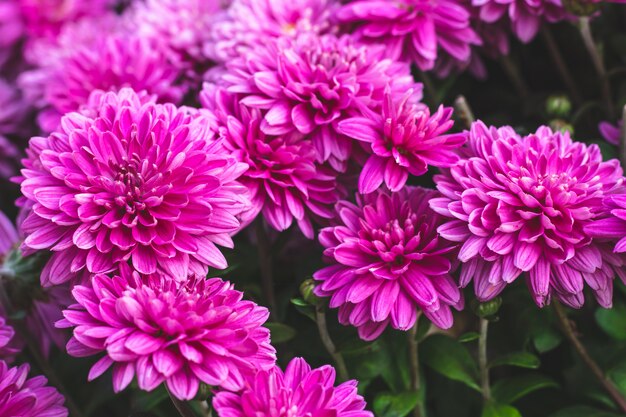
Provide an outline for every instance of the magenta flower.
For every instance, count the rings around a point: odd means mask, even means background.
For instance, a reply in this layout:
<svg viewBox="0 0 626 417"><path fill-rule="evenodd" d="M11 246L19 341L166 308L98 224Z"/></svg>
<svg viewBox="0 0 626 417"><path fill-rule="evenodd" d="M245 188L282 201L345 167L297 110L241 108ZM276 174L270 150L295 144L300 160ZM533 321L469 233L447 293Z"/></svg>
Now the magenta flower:
<svg viewBox="0 0 626 417"><path fill-rule="evenodd" d="M281 37L293 37L304 33L319 34L334 33L336 28L331 22L331 17L336 11L339 5L337 0L234 0L226 12L216 18L211 28L211 41L206 46L206 53L218 62L225 62L243 55L256 47L262 46L265 42Z"/></svg>
<svg viewBox="0 0 626 417"><path fill-rule="evenodd" d="M392 83L392 92L405 91L414 85L408 65L384 59L384 46L360 46L349 37L304 35L293 39L284 38L255 49L243 57L233 60L227 64L228 73L222 77L230 92L242 94L242 103L247 106L264 110L264 118L261 128L266 134L277 136L299 132L314 143L319 163L327 161L337 170L343 172L352 152L352 141L337 132L337 124L344 119L359 115L366 109L376 111L381 107L385 90Z"/></svg>
<svg viewBox="0 0 626 417"><path fill-rule="evenodd" d="M0 69L11 54L13 48L23 36L25 30L21 15L21 11L17 2L13 1L4 1L0 3Z"/></svg>
<svg viewBox="0 0 626 417"><path fill-rule="evenodd" d="M455 245L439 237L436 230L445 220L428 207L428 199L437 196L436 191L407 186L396 193L381 191L363 196L357 196L357 205L344 201L338 203L336 208L340 222L338 226L325 228L320 232L319 241L325 248L324 255L331 265L316 272L312 277L321 283L314 289L317 295L330 298L330 308L339 308L339 321L343 324L357 326L359 335L363 340L372 340L378 337L389 324L395 329L407 330L415 324L418 308L434 323L441 328L450 328L454 322L450 307L462 309L464 302L458 287L450 275L455 254Z"/></svg>
<svg viewBox="0 0 626 417"><path fill-rule="evenodd" d="M224 392L217 393L213 400L213 406L220 417L254 417L261 416L268 417L301 416L321 417L325 416L342 417L374 417L371 412L364 410L366 404L363 398L357 391L357 381L351 380L335 386L335 369L328 365L313 369L301 358L294 358L288 365L284 373L278 367L257 373L242 392L238 393Z"/></svg>
<svg viewBox="0 0 626 417"><path fill-rule="evenodd" d="M38 376L28 379L29 366L25 364L18 367L9 368L5 362L0 360L0 415L4 417L68 417L68 410L63 406L64 398L59 394L55 388L47 386L47 379L42 376Z"/></svg>
<svg viewBox="0 0 626 417"><path fill-rule="evenodd" d="M283 135L269 135L262 131L263 116L258 109L249 108L239 103L236 96L207 84L201 96L201 102L217 116L218 132L227 151L249 167L240 180L251 192L252 208L246 215L251 222L260 211L270 226L279 231L287 230L295 220L303 234L310 239L314 239L313 220L331 219L334 215L333 206L339 198L335 171L316 162L316 152L311 143L302 139L302 134L295 132Z"/></svg>
<svg viewBox="0 0 626 417"><path fill-rule="evenodd" d="M373 192L384 182L391 191L398 191L405 185L409 174L420 176L427 172L428 166L448 167L457 162L458 156L454 151L465 142L464 134L444 134L453 127L452 109L441 106L435 114L431 115L427 106L409 101L414 93L410 90L400 101L394 102L390 92L386 93L382 108L382 114L371 113L366 117L359 116L339 121L337 130L342 134L367 144L370 155L365 164L359 178L359 192L364 194Z"/></svg>
<svg viewBox="0 0 626 417"><path fill-rule="evenodd" d="M136 37L125 33L114 33L110 35L99 37L89 42L67 45L68 50L56 52L59 56L40 67L22 74L20 78L20 83L30 96L37 99L37 105L45 109L40 119L40 125L44 131L49 132L57 129L61 116L69 112L77 111L86 105L92 90L115 91L125 87L157 96L159 102L170 102L178 104L185 92L185 88L177 83L181 73L169 62L166 54L157 41L149 38Z"/></svg>
<svg viewBox="0 0 626 417"><path fill-rule="evenodd" d="M598 128L603 138L608 142L613 145L619 146L621 136L622 122L620 121L615 125L611 124L605 121L599 124Z"/></svg>
<svg viewBox="0 0 626 417"><path fill-rule="evenodd" d="M479 15L480 19L487 23L494 23L504 18L509 20L514 33L522 42L527 43L531 41L536 35L543 21L554 23L564 19L567 15L561 0L472 0L472 5L479 8Z"/></svg>
<svg viewBox="0 0 626 417"><path fill-rule="evenodd" d="M131 30L136 31L140 36L155 39L164 44L169 58L175 66L190 72L208 67L209 63L204 54L204 49L209 37L214 17L221 9L220 1L192 0L146 0L148 1L133 2L127 14Z"/></svg>
<svg viewBox="0 0 626 417"><path fill-rule="evenodd" d="M237 216L249 207L247 190L236 180L248 167L223 153L222 147L209 136L206 120L187 109L147 102L130 89L123 89L118 93L94 93L87 114L70 113L63 117L60 130L47 137L36 137L31 140L20 181L24 199L34 206L21 226L27 236L22 247L29 251L49 249L54 252L41 277L43 285L55 285L70 280L76 272L85 269L93 273L103 273L115 270L119 264L129 261L141 273L154 273L158 267L172 276L184 279L190 271L199 275L206 274L207 266L223 269L227 266L225 258L216 245L232 247L230 234L239 230L240 222Z"/></svg>
<svg viewBox="0 0 626 417"><path fill-rule="evenodd" d="M599 148L572 141L567 133L555 133L545 126L527 137L521 137L510 128L489 128L477 121L467 134L468 144L459 163L434 178L442 197L431 199L430 204L434 210L451 219L437 230L446 239L462 243L458 257L463 264L460 283L464 287L473 279L476 295L482 301L492 299L523 273L526 277L535 302L540 306L548 304L552 295L568 305L578 308L584 304L583 290L585 283L592 289L599 303L606 307L611 306L613 277L617 274L624 279L624 260L611 254L607 246L592 239L584 228L600 214L603 197L622 187L622 172L618 160L603 162Z"/></svg>
<svg viewBox="0 0 626 417"><path fill-rule="evenodd" d="M258 370L271 369L275 363L275 350L270 344L270 331L262 326L269 316L268 310L251 302L242 300L243 294L233 289L232 285L217 278L192 277L182 283L168 277L154 275L143 278L124 264L119 275L112 278L98 274L88 284L75 286L73 293L77 303L64 312L65 318L57 324L61 327L74 327L74 335L66 347L71 356L83 357L103 353L105 355L90 369L89 380L95 379L112 366L114 391L121 392L136 377L140 389L150 391L163 383L178 399L189 400L194 398L201 382L233 391L244 389L244 380Z"/></svg>
<svg viewBox="0 0 626 417"><path fill-rule="evenodd" d="M471 46L481 44L481 40L470 25L470 12L462 2L455 0L401 0L390 2L383 0L356 0L345 5L338 11L336 18L343 23L359 23L356 34L365 39L386 45L387 55L393 59L402 59L414 62L423 71L433 69L440 51L444 51L459 61L466 61L470 58Z"/></svg>

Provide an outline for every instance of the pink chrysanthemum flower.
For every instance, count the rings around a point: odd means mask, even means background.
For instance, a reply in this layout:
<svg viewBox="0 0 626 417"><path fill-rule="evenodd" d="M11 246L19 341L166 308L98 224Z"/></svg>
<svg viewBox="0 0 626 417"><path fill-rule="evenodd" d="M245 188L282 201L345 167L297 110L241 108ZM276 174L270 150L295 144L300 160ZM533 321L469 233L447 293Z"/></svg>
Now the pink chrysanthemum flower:
<svg viewBox="0 0 626 417"><path fill-rule="evenodd" d="M64 312L65 319L57 324L61 327L74 327L74 335L66 347L71 356L83 357L102 353L106 354L90 369L89 380L95 379L112 366L114 391L119 392L126 388L136 375L140 389L151 391L164 382L175 397L184 400L194 399L201 382L233 391L244 389L244 380L256 371L271 369L275 363L275 350L270 344L270 331L262 326L269 316L268 310L242 298L243 294L233 289L232 285L217 278L191 277L186 282L178 282L172 278L154 275L144 278L124 265L120 275L113 278L103 275L96 275L89 284L74 287L73 294L77 303Z"/></svg>
<svg viewBox="0 0 626 417"><path fill-rule="evenodd" d="M263 116L258 109L249 108L239 103L236 96L214 86L206 85L201 97L202 104L216 114L218 126L217 130L227 151L250 167L239 180L251 191L252 209L246 214L250 221L260 212L272 228L281 231L288 229L295 219L304 235L310 239L314 238L312 219L331 219L334 215L333 206L339 198L335 171L316 162L316 152L311 143L302 139L302 134L295 132L283 135L269 135L262 131Z"/></svg>
<svg viewBox="0 0 626 417"><path fill-rule="evenodd" d="M216 245L232 247L230 234L239 230L240 222L237 216L249 206L247 190L236 180L248 167L223 153L223 148L209 137L206 120L183 108L146 102L130 89L123 89L118 93L94 93L90 114L70 113L63 117L60 130L47 137L36 137L31 140L20 183L23 195L34 206L21 226L27 235L23 247L29 251L49 249L54 252L41 278L44 285L58 284L72 278L72 274L85 268L94 274L113 271L119 263L130 261L140 273L153 273L159 268L176 277L185 277L190 270L200 275L205 274L208 266L224 269L227 262Z"/></svg>
<svg viewBox="0 0 626 417"><path fill-rule="evenodd" d="M284 38L255 49L248 54L227 64L228 72L223 78L228 90L243 95L242 103L248 106L266 110L261 128L267 134L276 136L299 132L313 142L316 149L319 162L329 161L334 169L343 172L351 155L352 141L336 131L337 124L343 119L361 114L366 109L378 110L381 106L385 89L392 83L392 91L405 91L414 85L408 64L395 62L384 58L384 46L359 46L348 36L336 37L332 35L320 36L304 35L293 39Z"/></svg>
<svg viewBox="0 0 626 417"><path fill-rule="evenodd" d="M370 156L364 166L359 178L359 192L364 194L373 192L384 182L391 191L398 191L405 185L409 174L420 176L427 172L428 166L449 167L459 159L454 150L465 142L464 134L446 134L452 127L454 123L451 118L453 110L442 106L432 115L426 105L410 101L414 91L409 90L401 100L395 102L390 92L385 93L381 114L371 113L366 117L359 116L339 121L337 129L340 133L364 143Z"/></svg>
<svg viewBox="0 0 626 417"><path fill-rule="evenodd" d="M242 55L272 39L295 36L305 33L322 34L334 32L336 28L331 22L331 18L339 6L338 0L234 0L226 12L216 18L211 28L211 40L206 46L206 53L218 62L224 62Z"/></svg>
<svg viewBox="0 0 626 417"><path fill-rule="evenodd" d="M25 364L18 367L9 368L5 362L0 360L0 415L4 417L68 417L68 410L63 406L64 399L55 388L47 386L47 379L42 376L37 376L32 378L28 378L29 366Z"/></svg>
<svg viewBox="0 0 626 417"><path fill-rule="evenodd" d="M502 19L508 19L516 36L523 42L530 42L537 34L543 21L554 23L564 19L567 15L561 0L472 0L472 5L479 8L479 15L480 19L489 24L494 23Z"/></svg>
<svg viewBox="0 0 626 417"><path fill-rule="evenodd" d="M343 23L359 23L356 33L360 37L386 45L388 56L394 59L404 59L416 63L421 70L429 70L433 68L440 51L444 51L459 61L466 61L470 58L471 46L480 44L481 40L470 25L470 12L464 4L457 0L401 0L390 2L375 0L357 0L344 5L335 16Z"/></svg>
<svg viewBox="0 0 626 417"><path fill-rule="evenodd" d="M57 129L61 116L69 112L77 111L87 103L90 93L95 90L116 91L125 87L155 95L159 102L180 103L186 89L177 82L181 74L170 62L158 41L150 38L137 37L123 33L114 33L80 45L72 44L67 51L56 51L59 57L40 67L22 74L19 81L29 96L38 98L36 105L45 109L40 119L40 125L44 131L49 132Z"/></svg>
<svg viewBox="0 0 626 417"><path fill-rule="evenodd" d="M212 22L216 15L222 8L221 2L217 0L146 0L132 3L127 14L131 28L141 36L156 39L163 43L173 64L185 70L201 72L209 66L208 60L204 55L204 47L208 41Z"/></svg>
<svg viewBox="0 0 626 417"><path fill-rule="evenodd" d="M621 190L619 194L606 196L603 203L603 212L601 218L586 226L585 231L593 237L601 238L607 240L615 245L614 252L619 253L626 253L626 190Z"/></svg>
<svg viewBox="0 0 626 417"><path fill-rule="evenodd" d="M523 273L526 277L535 302L540 306L548 304L552 295L570 306L580 308L584 302L583 292L585 283L593 290L599 303L606 307L611 305L614 275L626 278L623 268L624 260L611 254L607 246L593 240L584 229L600 213L603 196L623 188L622 172L618 160L603 162L599 148L572 141L567 133L555 133L545 126L527 137L521 137L510 128L489 128L477 121L468 133L468 146L461 161L434 179L443 197L431 199L430 204L434 210L451 219L437 230L445 238L462 244L458 257L463 264L460 283L464 287L473 279L476 295L481 301L491 299Z"/></svg>
<svg viewBox="0 0 626 417"><path fill-rule="evenodd" d="M438 195L436 191L407 186L396 193L382 191L364 196L357 196L357 205L344 201L337 204L337 211L340 222L338 226L325 228L320 232L319 241L325 248L324 254L331 265L316 272L313 276L320 283L315 290L317 296L330 297L330 308L339 308L339 321L343 324L357 326L359 335L363 340L372 340L378 337L389 324L395 329L406 330L414 326L419 308L433 323L442 328L449 328L453 323L451 308L462 309L464 302L461 293L450 275L455 254L455 244L442 239L437 233L437 227L443 223L444 219L428 207L428 200Z"/></svg>
<svg viewBox="0 0 626 417"><path fill-rule="evenodd" d="M328 365L313 369L301 358L293 358L284 372L277 367L269 370L257 373L241 393L221 392L217 393L213 400L213 406L221 417L258 417L308 416L315 417L329 416L338 417L373 417L372 413L365 410L366 403L357 391L357 381L351 380L335 386L335 369Z"/></svg>
<svg viewBox="0 0 626 417"><path fill-rule="evenodd" d="M603 138L608 142L613 145L619 146L621 136L622 122L620 121L615 125L605 121L599 124L598 128Z"/></svg>

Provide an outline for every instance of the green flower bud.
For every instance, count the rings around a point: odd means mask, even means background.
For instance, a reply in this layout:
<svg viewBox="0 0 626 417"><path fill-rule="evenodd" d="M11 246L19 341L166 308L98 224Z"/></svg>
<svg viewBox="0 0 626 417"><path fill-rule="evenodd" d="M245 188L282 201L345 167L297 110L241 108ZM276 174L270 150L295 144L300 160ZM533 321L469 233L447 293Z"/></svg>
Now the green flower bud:
<svg viewBox="0 0 626 417"><path fill-rule="evenodd" d="M548 98L546 102L546 110L549 115L553 117L566 117L570 114L572 107L571 103L567 96L561 95L553 95Z"/></svg>
<svg viewBox="0 0 626 417"><path fill-rule="evenodd" d="M503 300L499 297L498 297L486 302L481 302L483 303L477 301L473 302L472 307L474 311L479 317L483 318L487 318L495 316L499 310Z"/></svg>
<svg viewBox="0 0 626 417"><path fill-rule="evenodd" d="M552 129L552 130L556 131L563 132L563 133L568 132L572 135L574 134L574 128L572 125L565 121L561 119L555 119L549 122L549 124Z"/></svg>
<svg viewBox="0 0 626 417"><path fill-rule="evenodd" d="M321 305L322 301L319 297L315 295L314 290L315 286L315 282L311 279L306 279L300 286L300 292L304 300L308 303L314 306Z"/></svg>
<svg viewBox="0 0 626 417"><path fill-rule="evenodd" d="M590 16L594 14L600 10L601 2L597 1L585 0L563 0L562 3L565 9L574 15L583 17L586 16Z"/></svg>

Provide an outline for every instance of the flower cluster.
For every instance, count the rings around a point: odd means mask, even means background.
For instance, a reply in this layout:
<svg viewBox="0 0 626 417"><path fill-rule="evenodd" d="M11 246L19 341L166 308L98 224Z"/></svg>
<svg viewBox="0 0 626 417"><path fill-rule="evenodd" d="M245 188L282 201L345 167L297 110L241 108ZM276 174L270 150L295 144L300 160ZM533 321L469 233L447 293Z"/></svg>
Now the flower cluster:
<svg viewBox="0 0 626 417"><path fill-rule="evenodd" d="M438 189L444 196L429 200L432 209L451 220L437 229L442 237L461 244L458 257L463 264L459 285L464 286L473 280L477 297L481 300L491 299L522 274L526 276L535 301L540 306L547 304L552 296L573 307L581 307L584 302L583 292L585 283L593 290L599 303L607 307L612 304L612 279L617 275L626 278L623 272L624 259L612 255L606 246L593 240L585 227L601 214L603 197L623 190L623 176L618 161L603 162L598 146L573 142L567 133L554 132L545 127L523 138L509 127L495 129L477 121L467 134L468 144L462 160L435 179Z"/></svg>
<svg viewBox="0 0 626 417"><path fill-rule="evenodd" d="M25 250L51 249L54 253L42 278L43 285L58 284L73 278L73 274L86 268L91 274L114 271L118 264L129 261L141 273L152 274L159 268L175 277L185 277L189 270L200 275L207 273L205 267L226 268L226 260L216 245L232 247L231 234L241 227L238 217L249 205L246 189L236 180L248 166L224 154L219 143L210 140L203 116L171 104L159 105L127 88L118 93L93 94L89 112L69 113L61 119L61 129L47 137L36 137L31 140L20 183L25 200L33 206L21 226L27 235L23 245Z"/></svg>
<svg viewBox="0 0 626 417"><path fill-rule="evenodd" d="M257 370L267 370L275 365L275 352L269 341L269 330L260 326L268 319L268 310L242 299L243 294L233 289L232 285L217 278L209 279L193 276L183 283L161 275L142 276L124 265L118 276L95 275L88 284L75 286L73 292L76 303L64 311L65 319L57 324L62 327L75 327L73 337L67 344L68 354L81 357L102 353L106 354L90 369L89 380L95 379L113 366L113 385L116 392L125 389L136 376L139 387L150 392L163 382L177 398L188 400L194 398L201 382L239 392L244 386L245 380Z"/></svg>
<svg viewBox="0 0 626 417"><path fill-rule="evenodd" d="M395 193L381 191L363 196L357 196L357 205L342 200L337 206L339 225L321 230L319 241L326 248L324 253L331 265L315 273L314 278L322 283L315 289L319 296L330 296L330 308L339 307L339 322L358 327L360 337L367 340L376 339L389 324L396 329L407 330L415 324L418 307L430 319L441 328L450 328L453 321L450 307L461 309L464 303L461 293L451 276L457 245L438 236L437 230L445 219L428 208L428 200L437 196L436 191L407 186Z"/></svg>

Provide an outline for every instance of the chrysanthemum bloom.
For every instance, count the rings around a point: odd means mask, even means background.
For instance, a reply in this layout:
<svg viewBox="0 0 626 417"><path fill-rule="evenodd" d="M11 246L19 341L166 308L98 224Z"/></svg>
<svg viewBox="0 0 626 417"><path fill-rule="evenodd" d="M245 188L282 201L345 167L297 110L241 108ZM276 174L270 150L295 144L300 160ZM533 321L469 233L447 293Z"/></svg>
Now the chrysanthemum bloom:
<svg viewBox="0 0 626 417"><path fill-rule="evenodd" d="M18 367L9 368L5 362L0 360L0 415L4 417L68 417L68 410L63 406L64 399L55 388L47 386L47 379L42 376L38 376L28 379L29 366L25 364Z"/></svg>
<svg viewBox="0 0 626 417"><path fill-rule="evenodd" d="M601 218L586 226L585 231L594 237L608 239L611 243L615 245L614 252L619 253L626 253L626 190L622 190L618 194L606 196L603 204L603 213Z"/></svg>
<svg viewBox="0 0 626 417"><path fill-rule="evenodd" d="M367 144L368 152L371 153L364 166L359 178L359 192L364 194L373 192L384 182L391 191L398 191L405 185L409 174L417 176L427 173L428 165L440 167L448 167L457 162L458 157L454 150L465 142L465 136L461 134L446 134L454 124L451 118L453 110L442 106L432 115L426 105L412 102L413 91L409 90L401 99L395 101L390 92L385 93L381 114L371 113L367 117L359 116L339 121L337 130L342 134Z"/></svg>
<svg viewBox="0 0 626 417"><path fill-rule="evenodd" d="M461 161L434 179L443 197L431 199L430 204L434 210L451 219L437 230L445 238L462 244L458 257L463 264L460 283L463 287L473 279L476 295L482 301L491 299L523 273L526 277L534 300L540 307L548 304L552 295L572 307L581 307L584 302L583 292L585 283L593 290L599 303L606 307L611 305L613 279L617 274L624 279L623 260L611 254L609 248L591 238L584 228L600 214L603 196L623 188L622 170L617 160L603 162L599 148L572 141L567 133L554 132L543 126L535 133L522 138L509 127L489 128L477 121L468 133L468 146Z"/></svg>
<svg viewBox="0 0 626 417"><path fill-rule="evenodd" d="M131 89L123 89L118 93L94 93L90 114L70 113L62 118L60 130L47 137L36 137L31 140L20 183L24 198L34 206L21 226L27 235L23 247L29 251L49 249L54 252L41 277L43 285L55 285L73 278L72 274L85 268L94 274L113 271L119 262L130 261L140 273L154 273L158 267L176 277L185 277L189 270L201 275L206 273L207 267L226 268L226 260L216 245L232 247L231 233L238 231L240 223L237 217L249 204L247 190L235 180L247 169L246 165L223 153L223 149L207 135L206 120L191 114L189 110L169 104L146 103Z"/></svg>
<svg viewBox="0 0 626 417"><path fill-rule="evenodd" d="M64 0L18 0L20 9L25 26L27 35L32 38L53 37L59 33L64 24L75 21L87 16L96 16L103 14L115 4L115 0L92 0L88 1Z"/></svg>
<svg viewBox="0 0 626 417"><path fill-rule="evenodd" d="M344 23L356 23L360 24L356 31L357 36L386 45L388 56L394 59L402 59L414 62L422 70L429 70L433 68L441 49L460 61L468 61L472 45L479 45L482 41L470 25L470 12L459 0L400 0L392 2L386 2L378 0L358 0L347 3L338 12L335 18Z"/></svg>
<svg viewBox="0 0 626 417"><path fill-rule="evenodd" d="M260 212L271 227L279 231L287 230L295 220L305 236L313 240L314 234L312 219L331 219L334 215L333 206L339 198L335 171L317 162L315 148L298 132L293 132L283 135L269 135L262 131L263 116L260 110L247 107L239 102L236 96L220 88L207 84L201 94L201 103L215 114L218 134L227 152L248 165L248 170L240 177L240 182L247 187L251 194L252 208L246 215L250 222Z"/></svg>
<svg viewBox="0 0 626 417"><path fill-rule="evenodd" d="M275 350L270 344L270 331L262 326L269 316L268 310L242 298L243 294L233 289L232 285L217 278L191 277L186 282L179 282L169 277L156 275L141 277L125 265L121 270L121 274L112 278L104 275L96 275L89 284L74 286L73 293L77 303L64 312L65 318L57 324L61 327L74 327L74 335L66 347L71 356L83 357L104 353L103 357L92 367L88 379L92 381L113 366L113 388L117 393L126 388L136 375L140 389L151 391L163 383L178 399L189 400L194 398L201 382L232 391L243 390L245 379L258 370L271 369L275 363Z"/></svg>
<svg viewBox="0 0 626 417"><path fill-rule="evenodd" d="M340 417L373 417L372 413L365 410L366 403L357 391L357 380L351 380L335 386L335 369L328 365L313 369L301 358L293 358L284 372L278 367L258 373L241 393L221 392L217 393L213 400L213 406L220 417L258 417L308 416L317 417L327 416Z"/></svg>
<svg viewBox="0 0 626 417"><path fill-rule="evenodd" d="M147 0L132 3L127 13L129 22L133 26L129 29L137 31L139 36L155 39L164 44L171 60L174 65L188 71L201 71L210 65L203 51L210 35L211 23L215 16L222 8L219 0Z"/></svg>
<svg viewBox="0 0 626 417"><path fill-rule="evenodd" d="M445 219L428 208L428 200L438 195L436 191L407 186L396 193L381 190L375 193L357 197L357 205L344 201L337 204L339 225L322 229L318 239L325 248L324 256L331 265L316 272L313 276L319 283L315 290L317 295L330 298L330 308L339 308L339 321L343 324L357 326L359 335L363 340L372 340L378 337L389 324L395 329L406 330L414 326L419 308L433 323L442 328L449 328L453 323L451 308L461 309L464 304L462 295L450 275L455 254L455 244L442 239L436 231Z"/></svg>
<svg viewBox="0 0 626 417"><path fill-rule="evenodd" d="M526 43L531 41L536 35L542 23L546 21L550 23L554 23L564 19L567 15L561 0L472 0L472 5L480 9L479 15L480 19L487 23L493 23L503 19L508 19L515 34L521 41Z"/></svg>
<svg viewBox="0 0 626 417"><path fill-rule="evenodd" d="M352 140L336 132L337 123L346 118L358 115L366 109L378 110L381 106L386 87L392 83L392 92L405 91L414 85L408 64L395 62L384 58L384 47L371 45L366 47L355 43L351 37L303 35L296 38L282 38L276 42L270 42L227 64L228 72L223 78L229 91L241 94L244 105L265 110L264 118L261 128L266 134L276 136L299 132L314 143L319 162L329 161L333 168L343 172L351 154Z"/></svg>
<svg viewBox="0 0 626 417"><path fill-rule="evenodd" d="M310 33L319 35L334 32L336 28L331 22L331 18L337 9L339 4L337 0L234 0L226 12L218 16L213 23L211 29L211 40L206 46L206 51L208 55L218 62L226 62L230 59L243 55L256 47L261 46L267 41L284 36L290 37L305 33Z"/></svg>
<svg viewBox="0 0 626 417"><path fill-rule="evenodd" d="M616 146L620 145L621 132L622 126L622 122L620 121L615 125L605 121L599 124L598 128L602 136L605 140L611 144Z"/></svg>
<svg viewBox="0 0 626 417"><path fill-rule="evenodd" d="M81 106L86 105L90 94L93 90L116 91L127 86L138 92L144 91L157 97L159 102L179 104L186 89L178 83L180 72L172 64L158 41L150 38L133 36L125 33L114 33L94 39L91 43L64 45L69 48L64 51L52 51L59 56L42 66L21 75L19 82L29 95L35 97L39 94L37 105L45 110L39 121L43 130L49 132L57 129L61 116L66 113L80 110Z"/></svg>

